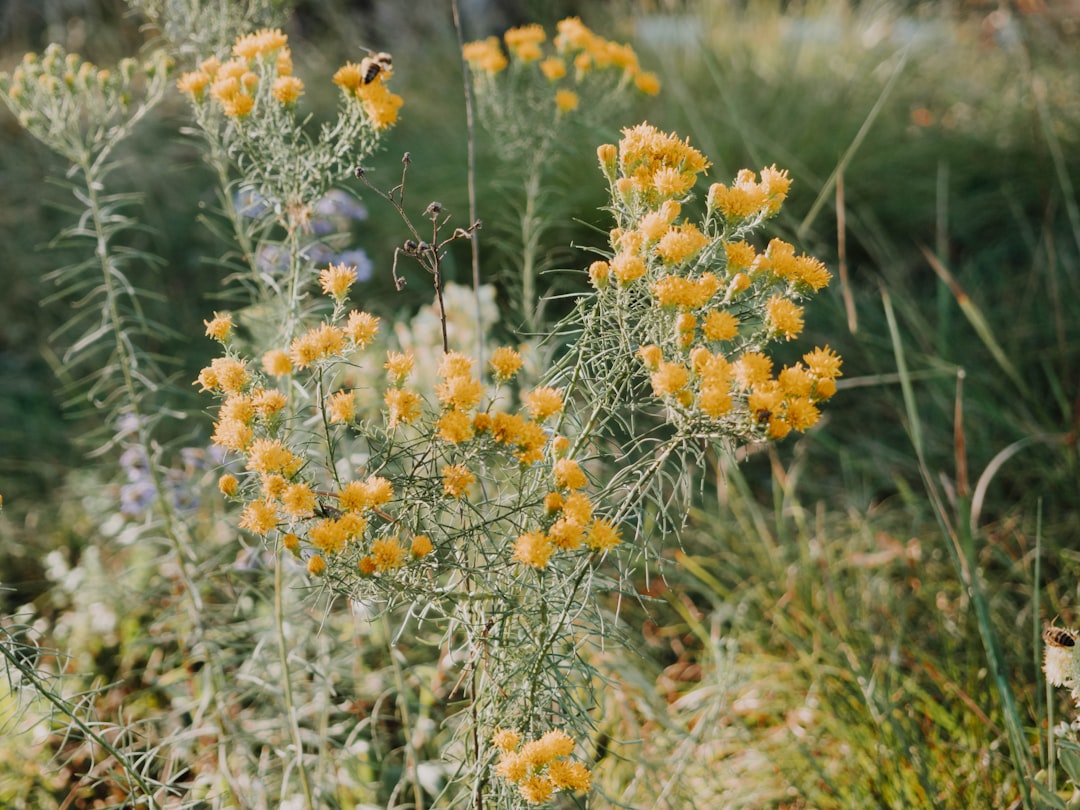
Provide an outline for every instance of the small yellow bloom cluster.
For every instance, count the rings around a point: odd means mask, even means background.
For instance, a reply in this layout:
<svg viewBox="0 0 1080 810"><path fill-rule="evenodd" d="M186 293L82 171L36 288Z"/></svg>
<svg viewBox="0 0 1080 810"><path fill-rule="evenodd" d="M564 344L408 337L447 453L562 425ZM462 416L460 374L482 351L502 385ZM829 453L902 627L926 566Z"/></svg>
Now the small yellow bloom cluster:
<svg viewBox="0 0 1080 810"><path fill-rule="evenodd" d="M818 259L797 255L792 245L774 238L761 254L742 237L780 209L791 185L787 173L770 166L762 171L760 182L752 172L742 170L730 187L716 183L708 191L705 215L700 224L683 219L683 207L709 161L687 142L644 123L624 130L621 143L598 148L599 163L609 182L617 226L611 233L612 258L595 262L588 268L599 306L622 307L649 305L643 317L623 319L637 331L629 339L650 376L653 394L665 402L672 417L681 420L704 417L725 435L752 439L781 438L792 430L805 431L819 420L818 403L834 395L841 359L827 347L805 354L802 361L772 376L773 360L763 351L770 342L794 340L803 330L805 312L798 301L824 288L831 274Z"/></svg>
<svg viewBox="0 0 1080 810"><path fill-rule="evenodd" d="M575 747L573 739L561 730L551 730L537 739L522 743L519 731L508 729L499 729L493 736L493 743L501 755L495 767L496 775L516 785L522 798L529 804L543 804L549 802L556 791L571 791L580 792L588 790L591 784L591 775L583 763L569 759Z"/></svg>
<svg viewBox="0 0 1080 810"><path fill-rule="evenodd" d="M184 73L177 81L177 88L198 104L204 103L208 97L214 100L227 117L243 120L254 111L263 92L281 106L292 107L304 91L303 81L293 75L293 64L287 38L279 29L264 29L239 37L233 45L232 58L223 63L214 56L205 60L195 70ZM385 129L396 122L403 99L388 90L383 82L393 74L388 62L374 73L350 62L336 72L332 80L340 86L346 98L360 104L376 130Z"/></svg>
<svg viewBox="0 0 1080 810"><path fill-rule="evenodd" d="M463 57L475 73L490 78L513 64L524 69L536 69L547 85L555 85L554 104L559 113L570 113L582 105L581 93L587 90L586 85L591 75L604 71L611 71L617 75L621 86L632 81L639 91L651 95L659 93L660 83L655 74L641 70L637 56L631 46L610 41L592 32L576 16L559 21L552 49L545 51L546 33L541 25L531 24L508 30L503 38L511 59L504 54L499 39L493 36L484 40L467 43L463 50Z"/></svg>
<svg viewBox="0 0 1080 810"><path fill-rule="evenodd" d="M201 62L197 70L184 73L177 81L177 88L198 103L202 103L208 94L220 107L226 116L241 119L251 114L256 105L260 87L268 87L271 96L281 105L291 106L304 91L303 81L293 75L293 64L286 36L278 29L263 29L240 37L234 43L231 59L223 63L212 57Z"/></svg>
<svg viewBox="0 0 1080 810"><path fill-rule="evenodd" d="M384 129L396 123L403 100L400 96L389 91L385 83L392 75L392 66L388 59L374 64L369 57L358 64L348 62L336 71L332 81L339 86L347 99L353 99L361 103L376 129Z"/></svg>
<svg viewBox="0 0 1080 810"><path fill-rule="evenodd" d="M546 568L556 549L575 550L584 545L594 552L605 553L621 543L621 537L616 527L608 520L594 517L594 505L585 493L579 491L586 487L588 482L585 474L576 460L566 457L556 458L552 472L554 489L543 499L547 515L542 528L521 534L514 545L513 559L521 564L540 569Z"/></svg>

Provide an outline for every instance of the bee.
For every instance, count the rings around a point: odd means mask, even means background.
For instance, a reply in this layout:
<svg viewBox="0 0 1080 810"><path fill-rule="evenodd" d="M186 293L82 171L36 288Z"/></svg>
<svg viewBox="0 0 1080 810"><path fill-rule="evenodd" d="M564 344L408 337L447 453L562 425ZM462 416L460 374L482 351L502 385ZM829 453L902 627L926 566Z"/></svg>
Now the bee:
<svg viewBox="0 0 1080 810"><path fill-rule="evenodd" d="M391 54L384 52L378 52L366 57L361 61L360 66L362 76L363 84L369 84L375 80L380 73L384 72L388 73L392 71L392 58Z"/></svg>
<svg viewBox="0 0 1080 810"><path fill-rule="evenodd" d="M1062 648L1070 648L1076 646L1077 639L1077 635L1076 631L1066 628L1049 626L1044 630L1043 637L1045 644L1051 647Z"/></svg>

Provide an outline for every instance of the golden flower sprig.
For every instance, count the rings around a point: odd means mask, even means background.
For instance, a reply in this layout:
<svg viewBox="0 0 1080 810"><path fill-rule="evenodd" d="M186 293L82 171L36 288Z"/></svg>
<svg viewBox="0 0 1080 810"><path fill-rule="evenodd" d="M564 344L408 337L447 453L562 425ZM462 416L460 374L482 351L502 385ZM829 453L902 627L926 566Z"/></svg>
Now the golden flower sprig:
<svg viewBox="0 0 1080 810"><path fill-rule="evenodd" d="M529 804L539 805L549 802L557 791L584 792L591 786L591 774L584 764L570 758L575 748L575 743L572 737L560 729L551 730L536 739L523 742L519 731L512 729L500 729L493 734L492 742L500 755L495 767L495 774L516 786L521 797Z"/></svg>
<svg viewBox="0 0 1080 810"><path fill-rule="evenodd" d="M393 72L388 68L370 76L349 62L338 70L332 79L341 89L342 104L336 120L324 124L316 135L305 130L305 119L298 110L306 86L295 73L287 36L277 29L265 29L237 37L225 62L214 56L204 59L196 69L185 73L177 80L177 88L190 98L197 120L210 137L221 142L235 162L243 165L250 185L269 205L269 210L281 209L302 225L311 206L334 183L346 177L376 147L385 131L396 123L403 99L389 91L385 83Z"/></svg>
<svg viewBox="0 0 1080 810"><path fill-rule="evenodd" d="M820 419L819 404L834 395L842 361L828 346L804 354L801 362L774 371L769 345L798 338L804 326L804 301L827 285L831 275L819 260L797 253L792 245L775 238L761 251L745 238L780 209L791 185L788 174L772 166L757 174L743 169L731 184L712 183L707 192L705 214L696 221L683 213L699 180L709 167L707 159L687 141L645 123L624 130L621 142L598 147L598 160L610 186L611 208L618 226L611 231L609 259L594 261L588 272L596 293L593 305L610 313L628 331L625 340L649 376L652 394L663 403L670 418L685 428L743 440L780 439L792 431L806 431Z"/></svg>
<svg viewBox="0 0 1080 810"><path fill-rule="evenodd" d="M509 155L533 154L538 140L549 139L556 135L549 128L571 118L589 126L602 121L616 108L628 100L628 89L655 96L661 88L656 74L641 69L637 55L630 45L613 42L591 31L577 17L559 21L555 40L549 40L542 26L531 24L505 31L502 44L496 36L464 45L463 57L469 66L477 93L480 120L494 136L498 147Z"/></svg>
<svg viewBox="0 0 1080 810"><path fill-rule="evenodd" d="M102 68L52 43L42 54L28 53L11 74L0 73L0 96L24 128L42 142L76 164L92 161L125 136L132 126L162 98L168 86L169 60L163 51L157 51L142 61L129 58L120 61L114 69Z"/></svg>

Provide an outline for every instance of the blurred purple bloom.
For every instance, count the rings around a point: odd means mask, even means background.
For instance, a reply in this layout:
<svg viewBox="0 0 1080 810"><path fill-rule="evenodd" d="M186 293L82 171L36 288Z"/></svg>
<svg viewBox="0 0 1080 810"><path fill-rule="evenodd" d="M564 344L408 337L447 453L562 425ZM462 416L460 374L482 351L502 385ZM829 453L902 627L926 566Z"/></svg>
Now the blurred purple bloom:
<svg viewBox="0 0 1080 810"><path fill-rule="evenodd" d="M366 219L368 215L367 208L346 191L339 189L332 189L315 204L315 214L322 217L340 216L352 220L361 221Z"/></svg>
<svg viewBox="0 0 1080 810"><path fill-rule="evenodd" d="M234 194L234 205L240 215L252 218L259 218L271 208L264 197L255 190L250 188L246 188L240 190Z"/></svg>
<svg viewBox="0 0 1080 810"><path fill-rule="evenodd" d="M355 249L342 252L330 258L330 262L336 264L343 264L356 267L356 282L365 282L371 279L373 275L373 263L364 250L360 249Z"/></svg>

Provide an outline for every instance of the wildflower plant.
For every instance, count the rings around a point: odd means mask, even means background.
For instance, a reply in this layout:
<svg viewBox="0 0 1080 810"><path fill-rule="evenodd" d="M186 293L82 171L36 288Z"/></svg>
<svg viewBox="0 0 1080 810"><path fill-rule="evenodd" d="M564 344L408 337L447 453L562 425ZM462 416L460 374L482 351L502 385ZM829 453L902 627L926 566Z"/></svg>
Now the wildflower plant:
<svg viewBox="0 0 1080 810"><path fill-rule="evenodd" d="M300 582L321 596L346 597L370 616L396 623L393 639L414 631L452 672L461 709L448 720L454 738L445 751L457 768L436 801L515 807L548 804L559 793L586 793L592 784L586 743L606 681L591 665L592 645L617 639L606 598L625 589L628 567L666 540L647 496L671 473L670 456L685 449L774 440L813 426L840 373L840 358L825 346L774 373L771 346L799 337L804 302L830 280L825 266L778 239L755 247L753 236L784 202L790 178L773 167L708 187L702 215L690 215L694 188L710 164L689 142L642 123L597 151L615 222L608 252L586 271L593 287L559 328L563 357L537 379L524 372L530 361L516 346L488 347L478 323L482 358L450 342L452 321L440 262L452 241L473 238L478 222L458 226L438 202L426 206L422 235L404 205L409 158L394 190L374 190L401 214L410 236L382 265L397 279L397 261L415 261L432 279L438 347L412 345L386 322L356 291L371 268L325 253L326 235L316 225L330 200L356 205L342 186L353 175L368 183L362 167L397 119L403 100L387 88L394 72L389 55L343 65L330 79L341 91L337 117L312 131L286 36L275 27L242 34L174 80L188 99L207 160L218 176L220 208L242 260L228 280L249 296L206 314L202 330L219 350L194 382L217 400L211 443L224 457L216 487L236 511L234 524L272 552L273 613L283 730L281 796L298 796L306 808L322 807L329 795L311 765L312 740L300 726L299 667L285 626L290 586ZM569 123L593 125L625 101L627 91L657 92L656 77L641 71L633 50L593 34L576 19L563 20L551 49L537 25L507 32L508 57L492 41L465 46L482 112L509 160L527 157L522 281L527 304L535 297L542 181ZM118 266L107 249L121 201L94 197L113 141L167 88L162 61L144 75L145 102L133 102L133 68L115 80L54 49L0 85L23 124L79 167L93 226L71 232L96 239L107 289ZM149 472L196 616L204 607L189 567L192 546L166 465L154 459L146 412L124 410L116 441L124 445L132 513L143 514L144 472ZM137 363L121 364L129 401L140 403ZM113 322L117 358L133 357L123 320ZM422 781L413 756L405 777L422 805ZM86 94L89 106L65 105L65 86ZM117 124L111 116L127 104L134 113ZM528 329L538 325L536 309L526 309Z"/></svg>
<svg viewBox="0 0 1080 810"><path fill-rule="evenodd" d="M536 279L543 270L542 240L549 217L543 202L546 182L568 143L595 138L595 132L628 107L634 94L655 95L661 90L658 76L642 69L632 46L611 41L593 32L575 16L558 22L556 35L552 41L538 23L506 30L502 42L494 36L465 44L463 54L471 75L479 122L488 131L497 154L507 172L521 177L524 199L520 213L520 244L514 246L520 273L520 308L526 331L535 331L542 308Z"/></svg>
<svg viewBox="0 0 1080 810"><path fill-rule="evenodd" d="M662 407L663 416L686 441L705 439L730 443L776 439L811 428L820 417L819 404L834 395L842 361L828 346L806 353L800 362L775 370L770 346L795 339L803 330L803 302L827 284L831 276L820 260L797 254L791 244L773 238L763 250L748 241L763 222L779 211L791 184L787 173L768 166L760 176L743 169L732 184L714 183L708 187L703 215L696 218L684 213L700 175L710 166L706 158L688 143L645 123L625 130L618 145L606 144L598 148L598 160L608 182L614 223L607 257L591 263L588 273L595 292L580 304L571 373L594 406L593 419L614 411L616 393L624 407L646 407L650 401ZM637 368L627 366L630 357L636 358Z"/></svg>

